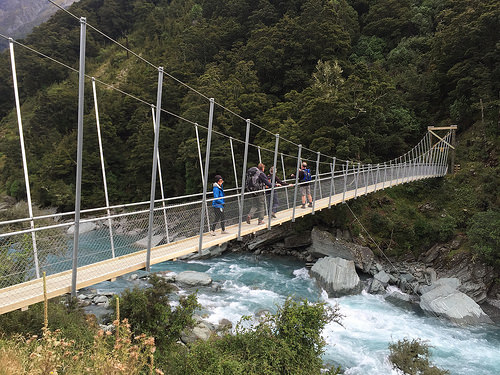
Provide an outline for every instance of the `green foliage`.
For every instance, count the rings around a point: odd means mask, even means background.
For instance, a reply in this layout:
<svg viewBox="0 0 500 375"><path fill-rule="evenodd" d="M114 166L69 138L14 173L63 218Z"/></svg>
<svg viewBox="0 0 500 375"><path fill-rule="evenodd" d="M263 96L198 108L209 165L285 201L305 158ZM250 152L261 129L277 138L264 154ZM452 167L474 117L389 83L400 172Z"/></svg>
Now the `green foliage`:
<svg viewBox="0 0 500 375"><path fill-rule="evenodd" d="M340 316L337 310L332 310L322 303L312 304L306 301L297 301L290 298L278 310L276 314L267 316L255 325L243 329L243 325L248 325L249 318L242 320L237 327L234 335L228 334L222 337L213 337L209 342L200 342L193 344L187 352L177 357L172 368L172 374L255 374L298 374L320 374L323 366L321 356L325 343L321 336L321 332L325 325L331 322L339 322ZM338 369L333 369L328 373L337 374Z"/></svg>
<svg viewBox="0 0 500 375"><path fill-rule="evenodd" d="M429 345L419 339L414 339L410 340L406 338L395 343L390 343L389 348L390 352L389 359L392 363L394 367L409 375L444 375L449 374L449 371L440 369L432 365L432 364L429 360L430 354Z"/></svg>
<svg viewBox="0 0 500 375"><path fill-rule="evenodd" d="M48 323L51 330L60 330L62 336L71 339L78 341L79 345L86 346L90 346L93 340L93 337L97 330L96 324L91 315L86 315L83 310L79 307L77 302L72 300L66 300L62 297L49 300L48 305ZM41 337L43 333L44 317L44 304L41 302L31 306L25 311L18 310L0 315L0 333L9 336L14 336L19 334L25 337L36 335Z"/></svg>
<svg viewBox="0 0 500 375"><path fill-rule="evenodd" d="M149 279L151 286L145 289L134 289L124 291L120 299L120 310L121 316L127 318L131 325L134 332L138 334L143 333L154 337L158 346L162 349L166 349L171 344L175 342L179 339L181 331L194 323L192 316L195 309L199 307L194 293L186 297L181 297L177 307L172 308L169 303L168 293L172 291L172 286L163 279L156 275L152 274Z"/></svg>
<svg viewBox="0 0 500 375"><path fill-rule="evenodd" d="M468 229L467 233L471 246L476 253L481 257L497 267L500 267L500 212L492 210L487 210L489 211L476 213L471 219L471 224Z"/></svg>

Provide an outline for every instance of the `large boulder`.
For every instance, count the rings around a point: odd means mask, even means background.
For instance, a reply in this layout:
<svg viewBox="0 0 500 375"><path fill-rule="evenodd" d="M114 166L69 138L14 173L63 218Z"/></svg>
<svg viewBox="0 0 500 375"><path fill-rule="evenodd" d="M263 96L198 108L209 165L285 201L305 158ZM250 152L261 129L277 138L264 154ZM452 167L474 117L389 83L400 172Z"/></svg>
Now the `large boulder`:
<svg viewBox="0 0 500 375"><path fill-rule="evenodd" d="M455 323L460 324L492 323L491 319L486 315L477 303L465 294L457 290L458 285L452 280L439 283L435 288L421 295L420 306L425 312L445 318Z"/></svg>
<svg viewBox="0 0 500 375"><path fill-rule="evenodd" d="M373 252L370 248L352 243L348 243L348 248L350 249L356 268L364 272L365 273L369 273L370 269L372 266L375 257Z"/></svg>
<svg viewBox="0 0 500 375"><path fill-rule="evenodd" d="M187 286L206 286L212 284L212 279L207 275L205 273L193 271L185 271L178 274L175 278L176 282L183 284Z"/></svg>
<svg viewBox="0 0 500 375"><path fill-rule="evenodd" d="M329 297L340 297L346 295L359 294L362 288L362 284L356 272L353 260L348 260L341 258L324 257L318 260L311 269L311 274L317 281L322 288L328 293Z"/></svg>
<svg viewBox="0 0 500 375"><path fill-rule="evenodd" d="M354 260L354 257L349 247L342 241L337 240L331 233L327 231L323 231L315 227L311 232L311 240L312 244L309 246L308 251L313 257L318 258L327 257L338 258L342 258L348 260Z"/></svg>

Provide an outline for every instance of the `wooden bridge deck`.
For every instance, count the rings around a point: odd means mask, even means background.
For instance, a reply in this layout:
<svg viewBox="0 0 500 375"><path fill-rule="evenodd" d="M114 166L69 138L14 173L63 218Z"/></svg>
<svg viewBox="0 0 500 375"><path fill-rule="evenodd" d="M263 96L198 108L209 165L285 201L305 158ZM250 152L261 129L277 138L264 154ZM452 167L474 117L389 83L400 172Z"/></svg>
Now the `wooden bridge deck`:
<svg viewBox="0 0 500 375"><path fill-rule="evenodd" d="M146 267L146 249L122 256L80 267L77 271L77 290ZM37 279L0 289L0 314L19 309L27 308L31 304L43 301L43 279ZM187 254L197 252L199 244L199 236L189 238L152 248L150 265L169 260L175 260ZM72 270L62 272L46 277L47 297L51 298L71 292ZM229 233L224 235L220 234L212 236L208 233L204 233L203 249L224 243L237 238L238 224L225 228ZM264 224L257 225L256 220L249 225L243 222L241 232L242 236L254 233L267 228L268 221L264 219ZM292 219L292 208L276 213L277 218L272 220L271 226L280 225ZM319 211L329 206L329 196L315 201L315 211ZM369 193L382 189L382 183L358 190L358 196L365 195L365 189ZM311 208L304 209L296 207L295 218L301 217L311 213ZM342 193L332 196L331 202L332 206L342 202ZM355 190L350 190L345 193L345 200L354 199ZM406 182L429 177L432 176L418 176L420 177L409 178ZM403 182L392 181L392 187ZM391 182L385 182L384 186L388 188Z"/></svg>

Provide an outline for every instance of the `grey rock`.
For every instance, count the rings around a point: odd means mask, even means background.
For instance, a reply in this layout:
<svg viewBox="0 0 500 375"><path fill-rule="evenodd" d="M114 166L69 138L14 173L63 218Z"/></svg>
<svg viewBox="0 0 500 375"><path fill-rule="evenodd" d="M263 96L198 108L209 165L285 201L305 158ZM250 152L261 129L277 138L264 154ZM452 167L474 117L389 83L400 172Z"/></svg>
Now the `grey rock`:
<svg viewBox="0 0 500 375"><path fill-rule="evenodd" d="M136 274L133 274L130 276L130 280L136 280L140 277Z"/></svg>
<svg viewBox="0 0 500 375"><path fill-rule="evenodd" d="M172 283L175 282L177 274L177 273L170 271L161 271L157 273L158 276L163 278L166 282Z"/></svg>
<svg viewBox="0 0 500 375"><path fill-rule="evenodd" d="M354 260L354 257L350 249L346 246L344 242L338 240L330 233L326 231L319 230L318 228L314 228L311 232L311 237L312 243L308 249L309 253L313 256L317 258L328 257L334 257L341 258L349 260Z"/></svg>
<svg viewBox="0 0 500 375"><path fill-rule="evenodd" d="M318 282L321 287L328 293L329 297L338 297L346 295L358 294L361 290L362 284L355 270L354 261L341 258L324 257L318 260L311 269L311 274Z"/></svg>
<svg viewBox="0 0 500 375"><path fill-rule="evenodd" d="M383 283L376 279L372 279L372 280L368 289L368 292L372 294L381 294L385 292L385 287Z"/></svg>
<svg viewBox="0 0 500 375"><path fill-rule="evenodd" d="M467 324L492 323L491 319L484 313L480 306L469 297L452 286L443 284L422 295L420 302L420 307L425 311L434 315L445 318L457 324Z"/></svg>
<svg viewBox="0 0 500 375"><path fill-rule="evenodd" d="M381 283L386 287L390 280L390 276L384 271L381 271L374 275L374 279L378 280Z"/></svg>
<svg viewBox="0 0 500 375"><path fill-rule="evenodd" d="M292 249L297 248L309 246L312 242L311 241L311 237L310 233L304 233L302 234L297 234L285 237L284 242L284 247L288 249Z"/></svg>
<svg viewBox="0 0 500 375"><path fill-rule="evenodd" d="M87 295L83 294L81 294L77 296L78 300L80 300L80 301L84 300L88 298Z"/></svg>
<svg viewBox="0 0 500 375"><path fill-rule="evenodd" d="M206 286L211 284L212 280L209 276L204 273L193 271L185 271L178 274L176 278L176 282L190 286Z"/></svg>
<svg viewBox="0 0 500 375"><path fill-rule="evenodd" d="M81 234L89 232L95 230L97 227L95 223L91 222L85 222L79 224L79 234ZM67 231L67 234L70 235L74 234L75 230L75 226L73 225L69 227Z"/></svg>
<svg viewBox="0 0 500 375"><path fill-rule="evenodd" d="M134 245L135 245L141 248L147 248L148 246L148 237L145 237L135 242ZM151 239L151 246L153 247L158 245L163 239L163 235L153 235Z"/></svg>
<svg viewBox="0 0 500 375"><path fill-rule="evenodd" d="M348 243L348 247L350 250L353 256L356 268L360 269L365 273L369 273L373 263L374 259L374 253L370 248L351 243Z"/></svg>
<svg viewBox="0 0 500 375"><path fill-rule="evenodd" d="M93 302L95 304L108 303L108 298L105 296L102 295L94 297Z"/></svg>
<svg viewBox="0 0 500 375"><path fill-rule="evenodd" d="M181 341L186 344L190 344L198 340L200 340L207 341L210 337L212 334L212 332L206 325L200 324L189 330L184 330L181 334Z"/></svg>
<svg viewBox="0 0 500 375"><path fill-rule="evenodd" d="M294 233L290 230L288 225L280 225L282 226L273 227L270 231L268 230L260 231L258 235L251 239L247 244L248 250L253 250L264 245L272 244L278 242Z"/></svg>
<svg viewBox="0 0 500 375"><path fill-rule="evenodd" d="M231 330L233 326L232 322L227 319L224 318L219 321L217 330L220 331L226 331Z"/></svg>

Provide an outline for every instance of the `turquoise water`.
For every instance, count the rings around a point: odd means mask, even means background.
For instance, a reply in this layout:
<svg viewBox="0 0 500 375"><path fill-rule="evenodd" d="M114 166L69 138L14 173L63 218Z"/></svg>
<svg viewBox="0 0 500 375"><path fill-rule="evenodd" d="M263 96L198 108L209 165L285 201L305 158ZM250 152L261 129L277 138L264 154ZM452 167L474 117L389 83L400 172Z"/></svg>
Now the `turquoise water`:
<svg viewBox="0 0 500 375"><path fill-rule="evenodd" d="M500 375L500 327L491 325L475 327L458 327L421 314L417 311L397 307L384 300L383 296L375 296L364 293L354 296L332 299L316 286L301 262L283 257L266 257L237 254L232 254L214 259L186 262L166 262L152 266L152 271L169 270L176 272L188 270L206 272L221 288L199 288L198 297L204 308L203 312L212 323L218 323L223 317L235 323L244 315L253 315L264 310L273 312L290 295L314 301L323 301L333 306L338 304L342 316L342 326L333 323L328 325L323 332L327 344L324 362L340 364L347 374L397 374L386 359L389 353L388 344L403 338L420 338L432 346L432 361L436 366L449 370L451 374ZM133 285L145 285L142 281L129 281L126 276L115 281L98 284L94 288L120 291Z"/></svg>

